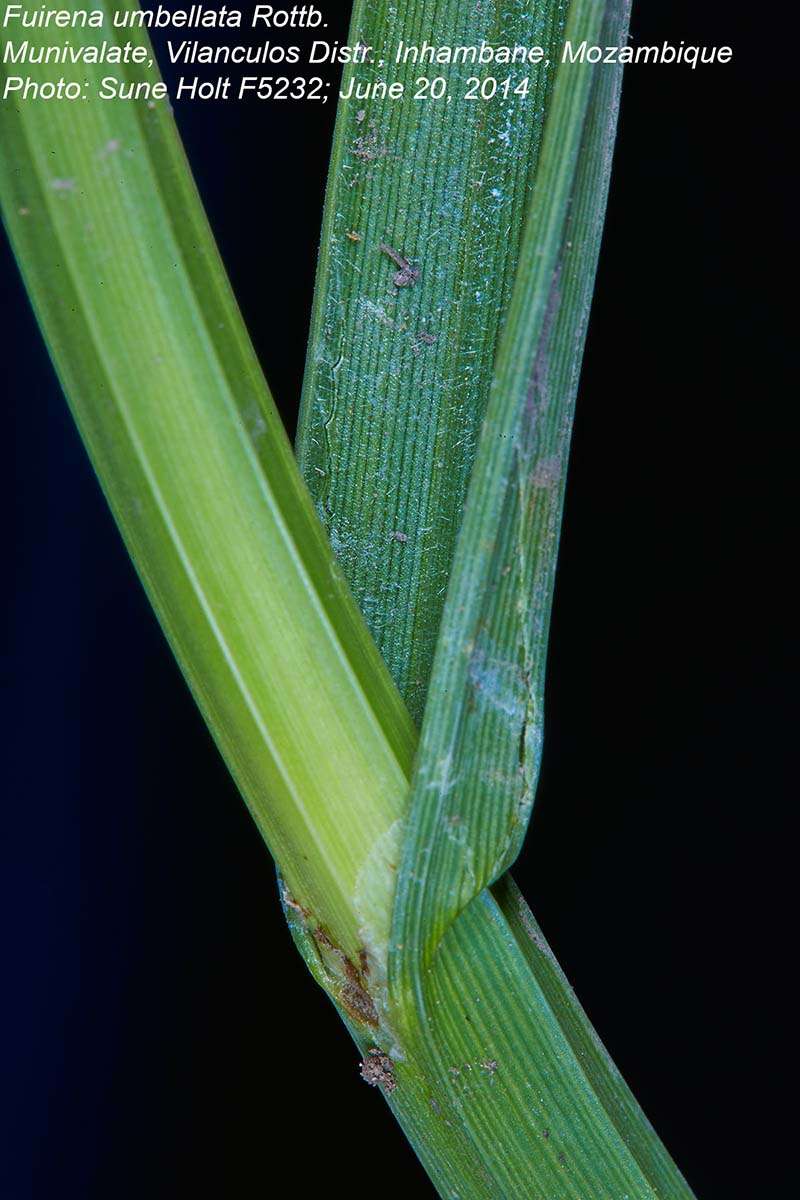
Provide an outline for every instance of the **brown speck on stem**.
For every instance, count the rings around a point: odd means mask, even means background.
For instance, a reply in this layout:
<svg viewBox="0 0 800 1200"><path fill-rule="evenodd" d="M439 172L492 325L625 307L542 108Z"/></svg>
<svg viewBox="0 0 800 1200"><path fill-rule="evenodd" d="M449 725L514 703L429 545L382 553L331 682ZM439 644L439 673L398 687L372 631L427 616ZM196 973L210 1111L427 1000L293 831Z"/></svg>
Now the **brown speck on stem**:
<svg viewBox="0 0 800 1200"><path fill-rule="evenodd" d="M397 1083L394 1073L394 1067L391 1059L378 1048L373 1046L368 1052L366 1058L360 1063L360 1075L371 1086L382 1086L389 1094L396 1089Z"/></svg>
<svg viewBox="0 0 800 1200"><path fill-rule="evenodd" d="M362 241L362 236L357 232L352 230L347 232L346 237L352 242L357 243Z"/></svg>
<svg viewBox="0 0 800 1200"><path fill-rule="evenodd" d="M288 892L284 892L284 902L287 907L301 915L304 919L308 919L310 915L310 911L293 898Z"/></svg>
<svg viewBox="0 0 800 1200"><path fill-rule="evenodd" d="M373 1000L361 983L353 980L346 980L341 986L338 992L338 1000L351 1019L376 1029L379 1023L378 1014Z"/></svg>
<svg viewBox="0 0 800 1200"><path fill-rule="evenodd" d="M313 932L313 935L319 944L330 950L335 950L334 944L325 930L322 926L318 926Z"/></svg>
<svg viewBox="0 0 800 1200"><path fill-rule="evenodd" d="M323 960L335 980L333 990L337 1000L353 1021L369 1026L374 1029L378 1027L379 1020L374 1001L369 991L367 978L368 962L365 949L359 952L359 966L350 960L341 948L336 945L326 930L321 925L312 930L317 946L323 951Z"/></svg>
<svg viewBox="0 0 800 1200"><path fill-rule="evenodd" d="M425 331L421 331L418 335L418 340L426 345L433 345L437 340L437 336Z"/></svg>
<svg viewBox="0 0 800 1200"><path fill-rule="evenodd" d="M421 272L419 268L411 263L406 257L386 243L380 242L379 247L380 251L388 256L399 268L393 277L393 283L397 288L412 286L419 280Z"/></svg>

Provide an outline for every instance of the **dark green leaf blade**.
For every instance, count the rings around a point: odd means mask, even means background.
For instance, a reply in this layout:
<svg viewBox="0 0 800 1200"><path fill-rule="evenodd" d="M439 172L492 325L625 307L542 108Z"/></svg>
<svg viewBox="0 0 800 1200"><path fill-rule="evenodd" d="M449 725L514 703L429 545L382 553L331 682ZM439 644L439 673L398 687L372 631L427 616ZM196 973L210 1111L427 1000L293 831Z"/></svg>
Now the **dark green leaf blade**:
<svg viewBox="0 0 800 1200"><path fill-rule="evenodd" d="M494 380L453 563L415 769L404 859L398 882L394 939L400 949L393 964L399 986L410 987L460 909L508 868L524 838L537 782L543 732L543 705L547 639L574 401L607 193L619 95L619 71L562 63L558 70L520 256L517 279L495 365ZM624 9L591 1L575 0L566 33L575 42L596 43L601 33L625 37Z"/></svg>
<svg viewBox="0 0 800 1200"><path fill-rule="evenodd" d="M455 541L489 386L501 318L511 293L522 227L540 151L542 128L564 24L565 5L554 0L485 0L481 3L378 0L355 5L350 40L375 47L376 58L392 62L398 43L477 47L483 43L542 46L550 63L489 69L478 65L363 67L347 69L344 79L396 79L406 87L404 99L340 103L322 234L319 274L297 443L300 466L368 625L414 717L421 718ZM512 76L515 87L529 80L527 95L466 100L470 77ZM427 75L447 78L450 100L415 99L417 78ZM395 286L399 266L386 251L406 256L420 274L409 286Z"/></svg>

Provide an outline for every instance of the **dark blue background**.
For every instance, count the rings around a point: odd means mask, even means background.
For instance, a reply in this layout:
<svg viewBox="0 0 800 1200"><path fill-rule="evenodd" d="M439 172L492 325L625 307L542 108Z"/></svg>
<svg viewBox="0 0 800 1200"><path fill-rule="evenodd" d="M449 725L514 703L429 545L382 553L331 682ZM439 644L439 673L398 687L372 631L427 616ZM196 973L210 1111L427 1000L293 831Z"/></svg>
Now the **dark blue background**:
<svg viewBox="0 0 800 1200"><path fill-rule="evenodd" d="M770 1094L765 1039L774 1017L758 988L773 979L768 935L780 900L772 859L785 805L777 528L785 497L777 460L784 396L772 383L783 352L768 263L780 254L777 193L768 190L767 234L753 232L755 184L776 170L755 109L773 72L744 16L744 4L636 4L635 37L734 44L737 65L703 72L647 67L628 72L616 170L575 438L552 642L546 759L532 835L517 874L576 989L621 1069L703 1200L767 1195L765 1180L781 1171L772 1129L754 1104ZM385 1195L427 1195L430 1189L375 1093L359 1083L355 1051L290 944L277 904L272 866L186 692L121 547L59 393L7 249L3 246L5 410L2 483L6 586L2 858L3 1140L0 1193L9 1200L164 1198L212 1190L225 1198L285 1194L274 1174L296 1146L298 1175L287 1194L315 1196L379 1166ZM220 246L274 393L291 425L300 388L332 109L197 104L177 113Z"/></svg>

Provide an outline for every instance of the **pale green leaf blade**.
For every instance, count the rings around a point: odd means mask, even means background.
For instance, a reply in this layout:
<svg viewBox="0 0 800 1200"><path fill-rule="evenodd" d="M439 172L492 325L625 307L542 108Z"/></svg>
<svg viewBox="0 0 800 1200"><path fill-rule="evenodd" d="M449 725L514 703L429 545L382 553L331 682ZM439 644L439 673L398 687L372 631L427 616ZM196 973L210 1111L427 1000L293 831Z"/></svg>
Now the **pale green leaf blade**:
<svg viewBox="0 0 800 1200"><path fill-rule="evenodd" d="M413 740L412 725L355 607L313 510L224 274L165 102L108 102L92 99L82 103L6 102L0 108L3 150L0 183L4 219L56 367L118 524L193 692L292 890L331 927L354 958L362 946L362 918L353 907L360 874L403 812ZM386 927L392 881L366 923ZM63 29L35 29L28 40L44 46L64 40ZM153 83L158 77L153 69L127 67L128 80ZM73 71L93 88L104 68L82 66ZM108 20L105 30L83 30L81 38L95 43L112 34ZM50 79L64 67L31 66L36 80ZM148 46L145 34L120 29L119 35Z"/></svg>

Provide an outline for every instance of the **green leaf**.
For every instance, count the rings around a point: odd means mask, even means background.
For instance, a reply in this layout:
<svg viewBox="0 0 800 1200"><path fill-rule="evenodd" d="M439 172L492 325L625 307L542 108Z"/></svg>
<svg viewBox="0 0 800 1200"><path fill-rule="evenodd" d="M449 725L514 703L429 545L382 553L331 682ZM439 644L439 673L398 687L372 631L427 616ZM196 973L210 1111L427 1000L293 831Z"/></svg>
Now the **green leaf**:
<svg viewBox="0 0 800 1200"><path fill-rule="evenodd" d="M459 911L507 868L520 847L532 805L540 755L546 642L574 393L570 361L564 379L551 369L550 359L564 350L555 338L566 334L568 355L574 357L574 333L573 288L591 284L596 260L596 238L585 245L605 207L609 163L595 153L595 137L607 129L585 128L594 74L590 65L561 65L558 69L516 275L451 572L414 775L411 806L396 900L395 941L400 948L393 965L399 985L411 986ZM565 35L574 42L597 43L605 5L596 0L574 0Z"/></svg>
<svg viewBox="0 0 800 1200"><path fill-rule="evenodd" d="M83 103L23 101L0 105L3 151L0 178L4 220L59 376L122 534L195 697L294 895L356 960L368 928L383 959L394 880L372 869L396 842L416 735L329 551L230 290L165 102L91 100ZM149 46L145 33L112 29L81 31L86 42L115 35ZM36 46L63 41L63 29L25 31ZM131 66L124 71L129 82L155 82L156 70ZM105 68L80 66L73 74L94 88ZM36 80L52 78L62 67L30 66Z"/></svg>
<svg viewBox="0 0 800 1200"><path fill-rule="evenodd" d="M523 222L539 158L543 124L563 32L565 4L488 0L481 3L376 0L355 4L349 41L374 46L376 59L390 61L399 42L478 46L482 43L542 46L550 63L514 69L459 65L446 68L404 64L390 70L368 64L346 70L345 80L394 78L406 86L402 100L340 103L322 232L319 271L297 443L301 469L368 625L416 721L421 718L458 527L491 378L498 331L511 292ZM469 78L510 74L515 85L529 78L529 93L491 100L465 100ZM418 77L446 76L450 100L415 99ZM395 287L398 266L382 247L389 247L416 265L420 278L409 286Z"/></svg>

